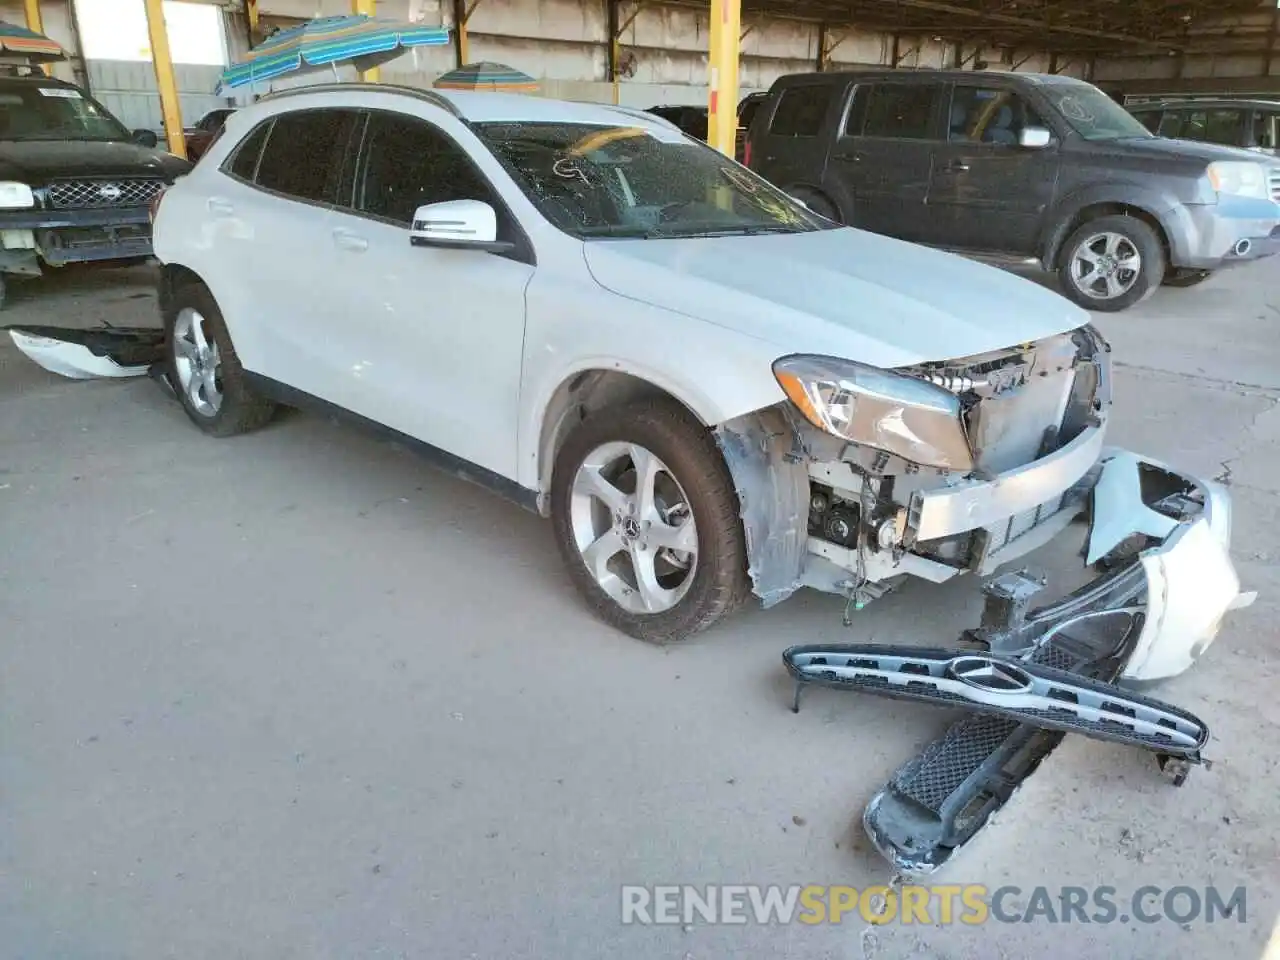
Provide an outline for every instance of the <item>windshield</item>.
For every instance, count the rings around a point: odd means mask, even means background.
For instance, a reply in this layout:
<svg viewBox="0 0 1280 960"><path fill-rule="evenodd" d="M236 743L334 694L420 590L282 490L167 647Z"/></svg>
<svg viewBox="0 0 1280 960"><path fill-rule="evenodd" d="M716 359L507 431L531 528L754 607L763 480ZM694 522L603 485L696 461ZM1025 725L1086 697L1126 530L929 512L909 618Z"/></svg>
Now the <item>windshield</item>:
<svg viewBox="0 0 1280 960"><path fill-rule="evenodd" d="M67 87L24 85L0 88L0 140L15 140L116 141L129 139L128 131L101 106L86 98L79 90Z"/></svg>
<svg viewBox="0 0 1280 960"><path fill-rule="evenodd" d="M1127 138L1150 138L1154 135L1138 120L1098 88L1082 83L1046 85L1044 92L1073 129L1086 140L1094 141Z"/></svg>
<svg viewBox="0 0 1280 960"><path fill-rule="evenodd" d="M758 177L712 149L674 132L649 128L542 122L538 123L478 123L476 131L542 214L562 231L579 238L662 238L807 232L834 227Z"/></svg>

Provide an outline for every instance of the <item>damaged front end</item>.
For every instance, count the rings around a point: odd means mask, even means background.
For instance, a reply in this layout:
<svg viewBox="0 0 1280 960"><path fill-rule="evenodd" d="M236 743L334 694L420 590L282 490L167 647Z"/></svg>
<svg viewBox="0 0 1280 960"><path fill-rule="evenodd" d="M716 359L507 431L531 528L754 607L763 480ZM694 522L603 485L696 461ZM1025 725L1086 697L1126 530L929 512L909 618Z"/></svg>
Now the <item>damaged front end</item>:
<svg viewBox="0 0 1280 960"><path fill-rule="evenodd" d="M790 401L722 424L716 434L739 493L755 593L770 607L803 586L846 596L855 610L912 577L939 583L966 572L985 576L1054 539L1078 519L1092 524L1085 559L1090 570L1129 563L1144 582L1152 627L1127 658L1126 680L1158 680L1182 672L1212 641L1223 613L1237 600L1239 585L1228 555L1231 502L1222 487L1188 478L1154 461L1105 447L1105 429L1111 403L1109 346L1089 325L1048 339L960 360L882 372L827 357L783 358L774 369Z"/></svg>
<svg viewBox="0 0 1280 960"><path fill-rule="evenodd" d="M1227 611L1247 604L1229 556L1232 511L1226 490L1130 452L1103 446L1110 397L1108 347L1090 327L1039 342L953 363L927 364L890 374L938 389L926 395L831 364L791 363L779 379L792 402L721 425L716 433L741 497L755 591L770 606L804 585L844 595L857 608L912 576L940 583L966 571L985 575L1051 540L1078 519L1090 525L1081 558L1091 580L1055 602L1031 608L1046 581L1025 571L1002 574L985 584L986 605L980 626L962 632L955 649L886 648L875 644L800 645L783 657L798 686L811 683L967 710L945 734L901 768L869 804L863 821L874 843L899 872L916 875L936 870L973 836L1068 731L1155 751L1164 772L1181 784L1208 738L1202 721L1128 689L1181 674L1212 644Z"/></svg>

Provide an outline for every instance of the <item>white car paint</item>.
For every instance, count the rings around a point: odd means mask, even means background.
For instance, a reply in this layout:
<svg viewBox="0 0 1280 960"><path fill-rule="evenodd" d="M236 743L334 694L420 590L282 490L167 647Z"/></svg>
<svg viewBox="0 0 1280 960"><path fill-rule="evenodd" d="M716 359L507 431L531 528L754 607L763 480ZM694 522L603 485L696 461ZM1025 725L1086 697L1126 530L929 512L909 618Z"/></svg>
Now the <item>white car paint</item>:
<svg viewBox="0 0 1280 960"><path fill-rule="evenodd" d="M446 94L465 120L424 97L363 84L296 93L239 110L195 170L168 191L155 223L155 253L165 264L184 266L199 275L218 302L243 367L425 442L537 494L547 492L550 472L543 445L547 412L558 389L584 370L618 371L648 381L684 403L705 425L716 426L785 401L770 365L781 356L801 352L823 354L886 368L980 354L1075 329L1089 320L1084 312L1037 284L955 256L851 229L785 235L583 242L551 225L469 127L468 122L545 120L642 127L660 139L680 136L661 120L611 107L496 94ZM222 173L223 160L253 126L272 114L323 105L396 111L432 123L466 151L506 204L532 245L537 266L473 251L410 246L407 228L269 194ZM1177 540L1177 583L1200 569L1214 574L1214 606L1239 592L1224 547L1204 557L1204 538L1191 532ZM1046 461L1023 468L1031 508L1063 492L1066 485ZM1156 666L1134 667L1140 673L1165 675L1210 628L1191 636L1174 622L1160 641L1180 648ZM1123 534L1128 515L1107 519L1107 535ZM1152 556L1147 575L1157 578L1169 562ZM1001 496L997 477L988 498Z"/></svg>

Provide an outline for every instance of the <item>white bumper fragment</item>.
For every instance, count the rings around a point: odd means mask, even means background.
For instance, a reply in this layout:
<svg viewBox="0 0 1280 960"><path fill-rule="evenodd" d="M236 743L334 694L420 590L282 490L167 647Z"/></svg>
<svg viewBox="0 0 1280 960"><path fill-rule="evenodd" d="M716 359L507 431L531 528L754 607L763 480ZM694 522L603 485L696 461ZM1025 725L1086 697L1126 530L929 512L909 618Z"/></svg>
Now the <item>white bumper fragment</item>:
<svg viewBox="0 0 1280 960"><path fill-rule="evenodd" d="M74 379L89 379L103 377L133 377L146 375L149 366L122 366L109 357L95 354L85 345L21 332L17 330L9 330L11 338L20 351L35 363L50 372Z"/></svg>
<svg viewBox="0 0 1280 960"><path fill-rule="evenodd" d="M1120 680L1144 683L1173 677L1185 671L1214 641L1226 611L1251 604L1255 594L1241 594L1239 580L1229 556L1231 529L1231 506L1228 492L1221 485L1182 474L1158 462L1126 451L1107 451L1102 460L1102 471L1093 493L1093 522L1085 559L1092 564L1135 533L1163 539L1139 555L1147 583L1146 615L1140 635ZM1197 488L1205 504L1202 512L1194 518L1180 521L1151 509L1142 499L1141 471L1156 470Z"/></svg>

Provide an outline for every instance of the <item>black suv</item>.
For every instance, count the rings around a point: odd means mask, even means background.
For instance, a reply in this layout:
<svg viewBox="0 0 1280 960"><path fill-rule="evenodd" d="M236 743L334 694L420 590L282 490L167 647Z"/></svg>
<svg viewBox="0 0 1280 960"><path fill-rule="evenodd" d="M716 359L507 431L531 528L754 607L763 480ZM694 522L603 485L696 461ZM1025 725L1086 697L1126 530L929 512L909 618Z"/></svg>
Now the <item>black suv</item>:
<svg viewBox="0 0 1280 960"><path fill-rule="evenodd" d="M164 187L191 168L185 160L157 149L157 137L149 130L130 132L107 110L74 85L42 76L0 76L0 305L4 300L5 275L40 276L44 267L57 267L72 263L134 261L152 256L149 205Z"/></svg>
<svg viewBox="0 0 1280 960"><path fill-rule="evenodd" d="M1220 267L1280 251L1280 163L1259 154L1219 146L1157 138L1104 92L1085 82L1059 76L965 71L884 71L792 75L777 80L750 128L749 165L826 217L879 233L921 243L977 253L1035 259L1060 275L1064 292L1083 307L1107 311L1120 310L1144 298L1162 283L1190 286Z"/></svg>

